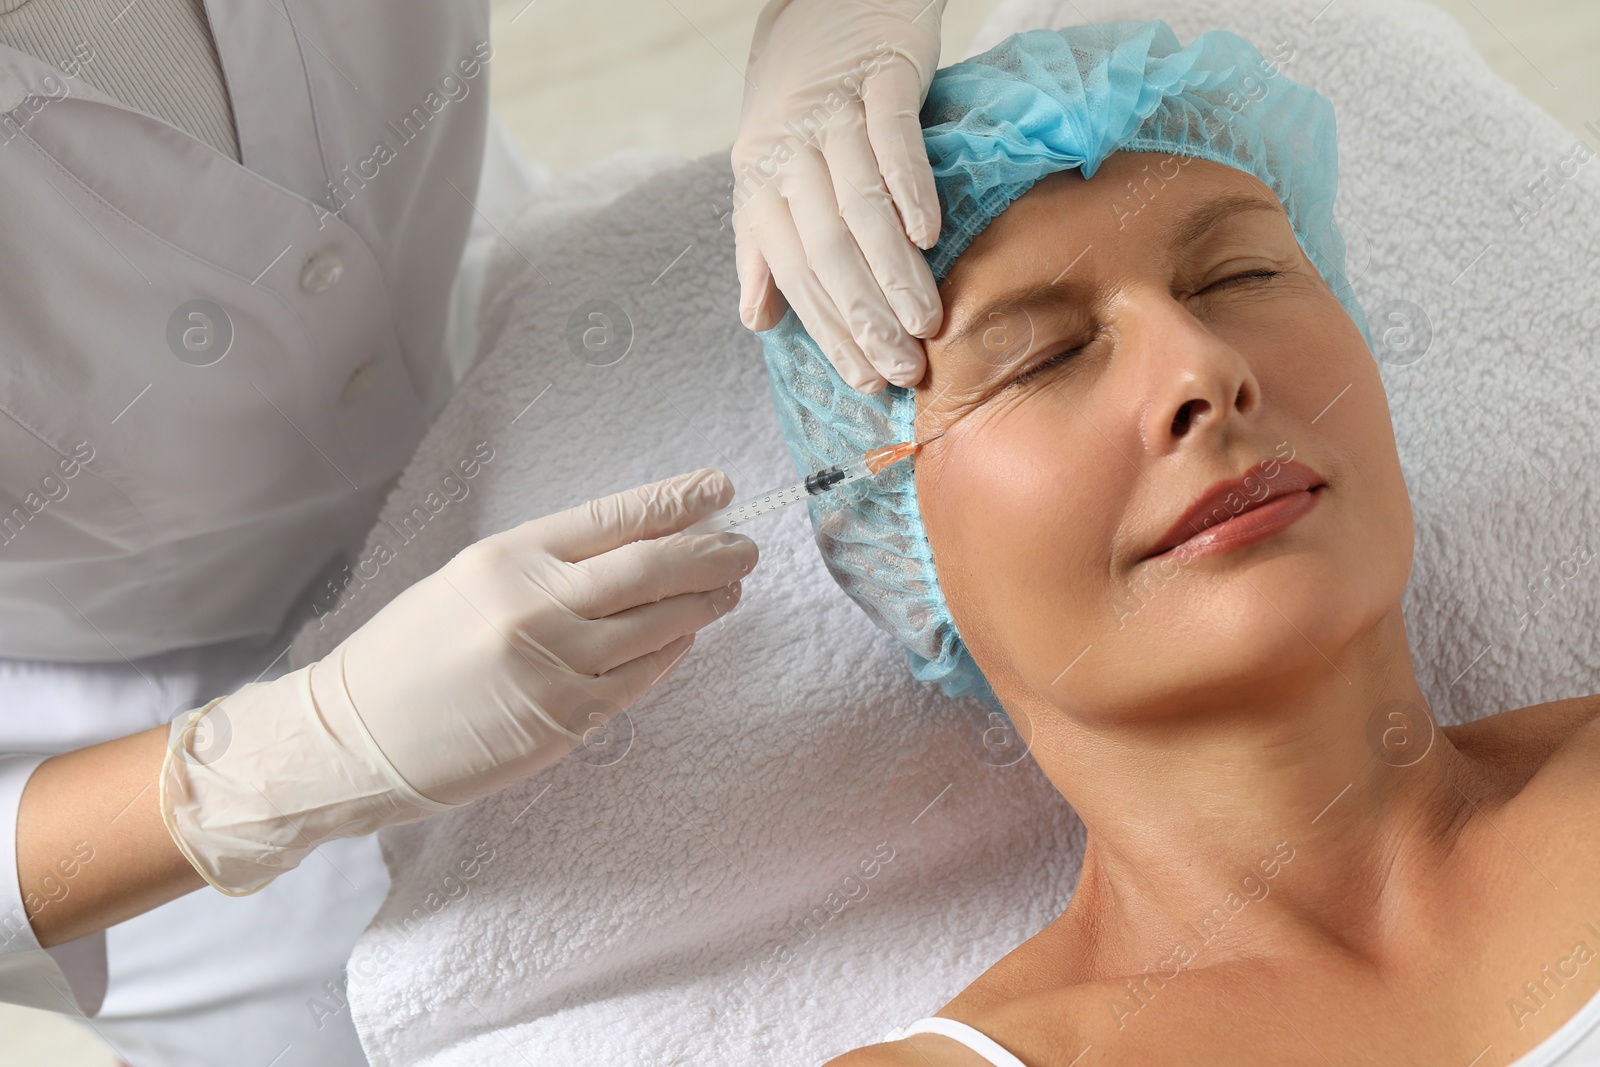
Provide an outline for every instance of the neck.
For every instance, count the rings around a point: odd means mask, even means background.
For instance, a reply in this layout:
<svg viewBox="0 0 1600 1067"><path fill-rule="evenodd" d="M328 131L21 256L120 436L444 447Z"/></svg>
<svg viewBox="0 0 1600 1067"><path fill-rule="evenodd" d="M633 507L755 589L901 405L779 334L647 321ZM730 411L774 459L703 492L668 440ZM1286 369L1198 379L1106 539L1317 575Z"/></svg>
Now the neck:
<svg viewBox="0 0 1600 1067"><path fill-rule="evenodd" d="M1416 682L1399 608L1331 661L1318 656L1294 673L1271 679L1254 678L1231 693L1208 693L1205 705L1106 723L1053 714L1036 722L1032 755L1085 822L1088 832L1084 869L1068 915L1094 931L1093 942L1109 967L1135 971L1179 940L1195 949L1203 942L1212 962L1243 951L1304 950L1308 937L1364 955L1377 953L1387 907L1403 899L1407 877L1444 857L1473 807L1457 784L1469 776L1467 761L1438 729Z"/></svg>

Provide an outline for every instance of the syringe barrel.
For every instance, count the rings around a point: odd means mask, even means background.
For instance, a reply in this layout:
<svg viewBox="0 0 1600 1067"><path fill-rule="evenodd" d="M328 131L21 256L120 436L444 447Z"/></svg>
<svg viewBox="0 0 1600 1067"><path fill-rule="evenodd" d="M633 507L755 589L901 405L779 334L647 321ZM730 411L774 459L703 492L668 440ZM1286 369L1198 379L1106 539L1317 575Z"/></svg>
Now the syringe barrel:
<svg viewBox="0 0 1600 1067"><path fill-rule="evenodd" d="M751 499L733 504L690 526L684 532L697 534L722 532L736 527L759 516L872 475L873 471L866 456L850 462L816 472L802 481L774 489Z"/></svg>
<svg viewBox="0 0 1600 1067"><path fill-rule="evenodd" d="M806 498L808 494L806 485L803 481L774 489L753 498L733 504L690 526L683 532L694 533L714 533L732 529L750 520Z"/></svg>

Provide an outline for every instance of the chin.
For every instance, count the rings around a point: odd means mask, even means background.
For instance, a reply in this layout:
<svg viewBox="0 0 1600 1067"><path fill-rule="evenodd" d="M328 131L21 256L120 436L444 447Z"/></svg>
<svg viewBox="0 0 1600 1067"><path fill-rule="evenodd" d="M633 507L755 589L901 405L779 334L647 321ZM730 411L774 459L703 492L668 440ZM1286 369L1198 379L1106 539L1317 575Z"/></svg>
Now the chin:
<svg viewBox="0 0 1600 1067"><path fill-rule="evenodd" d="M1310 670L1328 670L1342 648L1381 619L1391 606L1373 585L1376 575L1353 572L1326 555L1299 550L1246 561L1239 552L1194 560L1181 576L1124 622L1118 642L1145 651L1145 670L1174 675L1174 681L1202 676L1221 683L1223 676L1260 679Z"/></svg>

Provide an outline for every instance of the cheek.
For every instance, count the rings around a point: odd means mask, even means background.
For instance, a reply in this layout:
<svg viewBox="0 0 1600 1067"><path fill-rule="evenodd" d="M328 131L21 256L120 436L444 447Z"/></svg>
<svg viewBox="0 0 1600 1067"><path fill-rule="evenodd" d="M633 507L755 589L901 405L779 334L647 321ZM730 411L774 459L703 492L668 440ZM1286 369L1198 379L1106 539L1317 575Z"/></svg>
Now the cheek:
<svg viewBox="0 0 1600 1067"><path fill-rule="evenodd" d="M1398 458L1391 415L1381 375L1373 358L1366 354L1357 334L1355 345L1359 359L1353 359L1345 378L1351 385L1344 397L1318 423L1335 449L1345 453L1342 486L1347 524L1342 544L1351 549L1351 573L1367 572L1367 577L1384 595L1400 596L1409 577L1414 549L1414 522L1410 496ZM1344 413L1337 412L1347 399L1351 402Z"/></svg>
<svg viewBox="0 0 1600 1067"><path fill-rule="evenodd" d="M919 458L916 476L921 513L946 601L965 642L991 682L1008 675L1034 677L1044 664L1060 662L1081 648L1086 615L1105 604L1110 518L1116 511L1084 472L1118 469L1094 452L1072 407L1039 397L982 422L963 418L949 429L931 463Z"/></svg>
<svg viewBox="0 0 1600 1067"><path fill-rule="evenodd" d="M1342 498L1344 519L1353 520L1342 542L1370 562L1380 560L1397 562L1408 575L1413 543L1413 523L1410 499L1401 470L1383 378L1358 329L1336 305L1307 335L1322 340L1303 351L1304 359L1278 371L1279 388L1291 397L1285 405L1305 418L1298 420L1309 455L1325 457L1325 474ZM1282 451L1301 446L1292 433Z"/></svg>
<svg viewBox="0 0 1600 1067"><path fill-rule="evenodd" d="M1280 441L1273 441L1277 457L1308 460L1328 478L1330 494L1321 520L1318 557L1303 560L1294 584L1318 588L1322 610L1306 604L1298 624L1322 646L1338 643L1393 609L1403 595L1413 562L1414 528L1410 498L1400 466L1382 374L1357 329L1330 295L1322 313L1302 315L1302 344L1277 346L1286 358L1262 365L1271 369L1261 379L1269 403L1293 414Z"/></svg>

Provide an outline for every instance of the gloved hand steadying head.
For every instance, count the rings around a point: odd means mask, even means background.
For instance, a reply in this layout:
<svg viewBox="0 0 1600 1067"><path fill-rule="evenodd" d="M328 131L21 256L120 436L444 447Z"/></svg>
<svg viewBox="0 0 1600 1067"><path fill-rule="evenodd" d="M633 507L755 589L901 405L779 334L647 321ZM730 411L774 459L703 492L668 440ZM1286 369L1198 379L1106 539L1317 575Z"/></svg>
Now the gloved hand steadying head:
<svg viewBox="0 0 1600 1067"><path fill-rule="evenodd" d="M918 340L938 330L943 313L932 275L917 246L930 248L940 233L940 214L918 115L939 59L942 0L771 0L758 19L745 75L746 89L738 134L732 149L734 226L743 323L755 331L770 329L791 305L847 383L868 392L916 383L925 371L925 354Z"/></svg>
<svg viewBox="0 0 1600 1067"><path fill-rule="evenodd" d="M738 534L689 535L676 533L731 500L732 485L720 470L706 469L616 494L482 539L395 598L322 660L269 682L253 684L175 720L161 779L163 817L180 848L209 883L231 895L254 892L326 840L360 835L470 802L539 771L569 752L584 736L660 682L689 651L696 631L733 609L758 555L754 541ZM224 716L231 736L221 753L202 760L190 747L196 724L206 715Z"/></svg>

